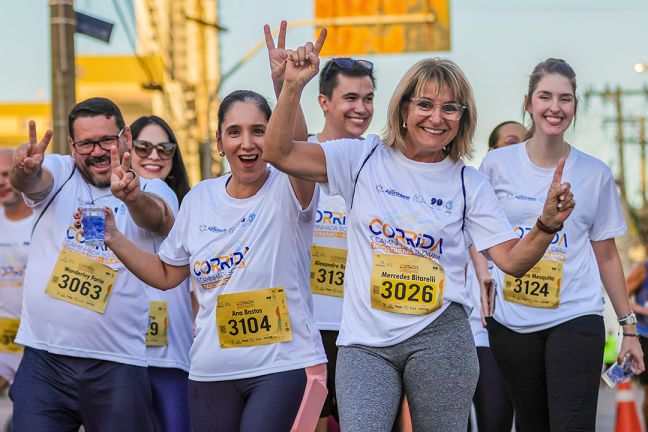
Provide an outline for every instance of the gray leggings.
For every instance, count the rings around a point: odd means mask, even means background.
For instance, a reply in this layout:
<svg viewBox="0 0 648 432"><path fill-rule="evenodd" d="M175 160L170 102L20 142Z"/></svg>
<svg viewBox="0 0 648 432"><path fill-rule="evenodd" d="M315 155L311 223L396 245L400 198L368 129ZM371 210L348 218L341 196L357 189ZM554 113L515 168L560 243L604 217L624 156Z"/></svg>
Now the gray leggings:
<svg viewBox="0 0 648 432"><path fill-rule="evenodd" d="M474 343L467 316L461 305L453 303L434 321L414 336L393 346L383 347L370 347L358 345L340 347L338 356L336 372L336 388L341 427L343 432L389 432L395 420L403 389L408 399L414 431L466 431L471 403L479 373L479 367Z"/></svg>

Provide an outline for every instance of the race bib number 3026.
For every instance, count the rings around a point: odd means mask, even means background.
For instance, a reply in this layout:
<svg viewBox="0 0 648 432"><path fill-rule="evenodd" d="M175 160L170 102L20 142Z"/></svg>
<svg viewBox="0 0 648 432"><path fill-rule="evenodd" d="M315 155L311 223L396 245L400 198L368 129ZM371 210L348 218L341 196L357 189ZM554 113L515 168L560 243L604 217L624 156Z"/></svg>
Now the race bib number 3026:
<svg viewBox="0 0 648 432"><path fill-rule="evenodd" d="M563 266L562 261L545 260L541 260L521 278L516 278L510 275L505 275L504 282L504 299L507 301L521 304L532 307L545 308L558 308L560 301L560 294Z"/></svg>
<svg viewBox="0 0 648 432"><path fill-rule="evenodd" d="M390 312L417 315L423 315L428 314L440 308L443 303L443 294L445 273L443 267L429 258L410 255L399 255L375 254L373 260L371 279L371 304L372 308Z"/></svg>
<svg viewBox="0 0 648 432"><path fill-rule="evenodd" d="M278 287L245 292L219 295L217 301L216 320L221 348L246 347L284 342L292 340L292 333L285 291L283 287Z"/></svg>
<svg viewBox="0 0 648 432"><path fill-rule="evenodd" d="M45 292L51 296L60 300L101 313L104 313L118 272L103 264L97 262L86 256L63 249L56 263Z"/></svg>

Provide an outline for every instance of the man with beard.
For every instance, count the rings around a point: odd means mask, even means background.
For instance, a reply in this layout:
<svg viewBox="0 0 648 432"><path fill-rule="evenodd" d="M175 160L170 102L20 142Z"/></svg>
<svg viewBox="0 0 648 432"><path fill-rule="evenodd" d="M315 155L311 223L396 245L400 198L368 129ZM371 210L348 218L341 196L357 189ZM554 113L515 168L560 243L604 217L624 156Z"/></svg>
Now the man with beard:
<svg viewBox="0 0 648 432"><path fill-rule="evenodd" d="M43 155L52 135L48 130L39 143L33 121L29 126L29 143L18 148L14 155L11 176L12 185L22 192L35 213L32 245L26 271L22 318L16 341L26 348L10 392L14 405L13 430L77 430L82 423L88 430L152 431L152 402L146 367L145 335L148 323L148 302L144 284L129 272L104 244L86 244L81 221L82 209L88 207L110 208L114 212L119 229L140 247L152 252L171 228L178 202L172 190L159 179L140 179L130 168L131 132L125 124L119 108L109 99L94 98L78 103L68 116L70 156Z"/></svg>
<svg viewBox="0 0 648 432"><path fill-rule="evenodd" d="M22 288L28 253L32 221L32 210L25 203L20 193L11 186L9 179L13 151L9 149L0 149L0 300L0 390L4 389L13 382L14 377L22 356L22 347L13 343L19 325L22 299Z"/></svg>

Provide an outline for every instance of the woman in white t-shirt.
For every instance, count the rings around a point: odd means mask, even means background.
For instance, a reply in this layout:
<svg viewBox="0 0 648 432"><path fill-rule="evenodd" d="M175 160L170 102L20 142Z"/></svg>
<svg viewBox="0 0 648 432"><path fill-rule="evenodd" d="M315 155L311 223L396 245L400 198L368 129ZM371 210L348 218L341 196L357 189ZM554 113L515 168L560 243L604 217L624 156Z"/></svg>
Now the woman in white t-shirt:
<svg viewBox="0 0 648 432"><path fill-rule="evenodd" d="M345 279L345 293L336 374L336 386L342 431L388 431L392 426L404 388L409 402L414 430L436 431L465 430L478 372L477 358L465 308L469 304L465 282L468 234L478 251L487 251L495 262L516 274L523 274L540 258L553 237L541 231L560 225L570 214L574 204L568 185L560 185L561 169L556 170L554 187L548 192L541 225L523 240L517 240L485 176L461 163L461 157L471 154L471 141L476 124L475 105L469 81L455 63L444 59L429 59L418 62L403 76L390 101L385 139L370 134L365 140L342 139L321 145L293 140L291 132L303 87L318 73L320 50L326 35L324 31L314 46L311 42L291 53L287 63L283 89L267 131L263 157L282 170L302 178L319 182L332 194L342 195L348 207L348 254Z"/></svg>
<svg viewBox="0 0 648 432"><path fill-rule="evenodd" d="M191 429L190 425L187 388L189 365L189 351L193 338L193 322L189 280L185 279L176 289L163 291L147 286L149 302L149 326L146 340L147 348L147 360L157 428L158 432L187 431ZM133 137L133 145L131 153L131 165L138 175L145 178L158 178L166 183L175 192L179 204L190 189L189 180L175 136L169 125L159 117L152 115L140 117L129 126Z"/></svg>
<svg viewBox="0 0 648 432"><path fill-rule="evenodd" d="M570 146L563 135L573 121L577 106L575 72L564 60L549 59L535 66L523 106L532 118L531 138L526 142L489 152L482 163L481 170L488 175L496 194L517 234L522 239L529 235L536 212L545 205L544 198L552 183L552 172L559 161L565 160L565 179L569 181L576 196L581 198L569 221L552 230L555 236L544 257L524 277L513 276L497 262L493 275L497 287L493 318L487 318L491 349L513 401L517 423L523 431L570 430L594 430L605 335L603 319L603 301L600 288L602 282L623 327L623 340L619 355L620 361L627 356L639 373L645 368L625 287L623 272L614 238L623 234L626 228L613 177L608 167L600 161Z"/></svg>
<svg viewBox="0 0 648 432"><path fill-rule="evenodd" d="M136 248L112 226L111 215L107 210L106 243L132 272L148 284L161 289L171 289L190 275L196 283L199 310L196 322L196 336L190 352L189 401L193 431L262 431L313 430L326 394L326 359L312 313L312 302L309 286L309 252L314 224L314 215L318 198L314 183L295 179L272 168L261 159L264 136L271 111L266 99L253 91L235 91L222 100L218 114L218 149L228 160L232 174L201 182L186 195L173 227L156 256Z"/></svg>

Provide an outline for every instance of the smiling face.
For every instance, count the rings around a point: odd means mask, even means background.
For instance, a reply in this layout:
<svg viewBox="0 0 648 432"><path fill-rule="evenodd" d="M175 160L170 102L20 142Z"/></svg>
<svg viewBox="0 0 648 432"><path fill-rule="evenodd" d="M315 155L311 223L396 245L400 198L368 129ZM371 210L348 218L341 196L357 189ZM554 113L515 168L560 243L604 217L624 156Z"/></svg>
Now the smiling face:
<svg viewBox="0 0 648 432"><path fill-rule="evenodd" d="M535 134L542 134L549 137L560 136L565 132L570 125L574 117L576 110L576 100L573 87L569 79L559 74L547 74L539 80L530 98L525 97L525 106L527 111L532 117L535 127Z"/></svg>
<svg viewBox="0 0 648 432"><path fill-rule="evenodd" d="M219 128L218 147L219 151L224 152L232 171L232 179L239 183L247 185L265 181L264 177L267 171L267 165L261 158L266 129L268 121L264 114L254 102L234 102L225 115Z"/></svg>
<svg viewBox="0 0 648 432"><path fill-rule="evenodd" d="M434 103L434 108L424 113L413 100L407 104L403 116L407 127L405 137L406 148L404 154L410 159L425 162L437 162L444 159L443 148L452 142L459 130L460 119L451 120L443 112L440 106L447 103L459 103L447 86L440 86L435 82L428 82L423 88L420 94L414 97L419 100L426 100Z"/></svg>
<svg viewBox="0 0 648 432"><path fill-rule="evenodd" d="M374 96L374 89L370 76L354 77L346 76L341 73L336 76L337 84L333 90L330 98L323 94L319 95L319 103L326 116L326 123L324 129L325 134L335 139L344 138L360 138L368 128L372 118L374 110L373 100Z"/></svg>
<svg viewBox="0 0 648 432"><path fill-rule="evenodd" d="M131 165L137 174L145 178L156 178L165 180L170 173L173 165L173 158L162 159L159 154L157 149L154 147L149 155L141 158L137 151L131 152ZM135 139L149 142L155 146L161 143L169 142L170 138L161 126L152 122L143 128Z"/></svg>
<svg viewBox="0 0 648 432"><path fill-rule="evenodd" d="M67 137L71 153L79 170L86 181L97 187L104 188L110 186L111 167L110 156L110 151L103 148L99 144L94 145L91 153L84 155L79 153L74 143L81 143L88 140L109 142L111 137L116 137L120 131L114 117L109 118L103 115L98 115L91 117L79 117L74 120L73 127L74 137ZM125 152L131 149L131 134L129 128L125 127L120 137L111 141L118 149L120 160Z"/></svg>

